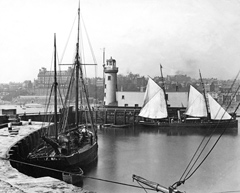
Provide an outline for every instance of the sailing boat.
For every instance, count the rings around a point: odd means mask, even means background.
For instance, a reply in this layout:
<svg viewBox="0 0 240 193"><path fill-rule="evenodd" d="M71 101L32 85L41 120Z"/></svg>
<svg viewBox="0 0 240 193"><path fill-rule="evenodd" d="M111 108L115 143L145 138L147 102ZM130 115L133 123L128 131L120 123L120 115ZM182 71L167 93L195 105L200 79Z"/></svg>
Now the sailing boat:
<svg viewBox="0 0 240 193"><path fill-rule="evenodd" d="M140 111L139 116L144 118L145 119L144 121L140 121L139 124L143 125L148 126L160 125L161 122L161 126L168 126L169 121L168 118L168 108L164 86L164 84L162 89L154 80L149 77L148 82L144 96L144 100L143 105ZM162 76L162 81L163 79L162 70L162 66L160 65L161 74Z"/></svg>
<svg viewBox="0 0 240 193"><path fill-rule="evenodd" d="M80 60L79 49L79 29L78 31L78 38L76 46L76 51L73 71L71 79L76 81L70 81L71 85L68 88L72 88L72 85L75 85L75 122L70 124L67 117L71 115L69 112L69 108L65 106L60 116L59 117L57 113L57 87L56 56L56 38L54 38L54 61L54 89L55 93L54 98L54 132L52 131L53 127L50 124L48 128L43 128L42 139L39 143L28 155L25 161L32 164L43 166L49 168L64 170L67 168L81 167L85 167L97 159L98 152L98 148L96 126L93 122L93 118L86 88L84 82L82 68ZM79 78L82 85L83 95L87 104L86 107L89 114L90 123L83 124L79 124L79 114L78 109L79 102L78 98L79 92L78 88ZM80 8L78 8L78 30L79 28L80 12ZM69 89L66 96L65 100L65 104L69 101L67 96L69 96L70 89ZM58 116L60 119L58 123L57 120Z"/></svg>
<svg viewBox="0 0 240 193"><path fill-rule="evenodd" d="M167 106L165 100L165 94L162 88L153 80L149 77L147 86L144 98L143 106L140 111L139 116L152 119L161 119L166 118L168 117Z"/></svg>
<svg viewBox="0 0 240 193"><path fill-rule="evenodd" d="M145 126L168 127L178 127L204 128L214 128L219 127L235 128L237 129L238 125L238 121L234 118L220 106L216 100L209 94L207 94L208 98L208 104L203 94L202 94L191 85L189 91L188 105L185 114L187 116L180 121L173 121L168 119L168 110L164 90L156 83L150 78L149 78L146 90L144 97L144 101L143 106L140 111L139 116L147 120L138 122L140 124ZM206 105L209 104L209 107ZM209 113L208 108L210 111Z"/></svg>
<svg viewBox="0 0 240 193"><path fill-rule="evenodd" d="M209 126L214 127L238 127L238 121L229 114L208 92L206 99L205 99L204 95L203 95L192 86L190 86L189 96L188 105L187 109L185 113L190 118L186 118L185 121L197 119L201 120L201 125L205 126L205 127Z"/></svg>

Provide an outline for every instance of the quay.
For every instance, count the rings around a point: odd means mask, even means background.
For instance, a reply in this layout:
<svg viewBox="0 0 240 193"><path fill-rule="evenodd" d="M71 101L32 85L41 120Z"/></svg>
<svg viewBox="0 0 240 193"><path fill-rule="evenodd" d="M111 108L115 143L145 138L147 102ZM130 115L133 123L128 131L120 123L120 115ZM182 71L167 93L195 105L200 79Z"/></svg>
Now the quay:
<svg viewBox="0 0 240 193"><path fill-rule="evenodd" d="M119 125L126 125L126 124L130 125L134 124L139 121L138 120L138 115L140 111L140 109L132 108L93 108L92 113L93 111L93 118L95 123L98 124L102 125L106 124ZM53 116L53 113L46 113L40 112L38 113L27 113L19 114L20 119L26 121L30 119L33 121L43 121L43 122L47 120ZM89 122L90 119L88 115L88 110L79 110L79 119L81 123L84 123ZM68 119L69 123L74 121L74 113L73 109L69 109L69 115L70 115Z"/></svg>
<svg viewBox="0 0 240 193"><path fill-rule="evenodd" d="M89 191L84 190L80 187L77 187L59 180L49 177L34 178L23 174L12 166L17 163L6 160L9 159L14 159L15 153L14 151L19 151L18 153L24 153L24 148L17 145L21 144L28 143L29 147L33 146L35 144L31 144L31 137L30 137L34 133L39 133L39 130L44 126L42 122L32 122L29 125L27 121L22 121L22 125L17 126L12 126L11 131L7 126L0 128L0 158L1 156L0 163L0 185L1 189L0 192L20 192L24 193L41 192L72 192L89 193ZM33 140L32 143L36 143Z"/></svg>
<svg viewBox="0 0 240 193"><path fill-rule="evenodd" d="M102 125L113 125L117 126L130 125L138 124L142 119L138 115L140 111L141 107L108 107L104 108L94 108L92 109L94 122L97 124ZM38 112L40 113L27 113L19 114L19 116L22 120L26 121L30 119L33 121L43 121L43 122L50 119L53 115L52 113L42 113ZM90 119L87 112L88 110L84 109L80 109L79 112L79 119L81 123L84 123L89 122ZM177 117L178 112L176 111L179 111L181 115L185 112L185 108L176 108L170 107L169 110L169 117ZM70 114L68 121L73 123L74 119L74 112L72 108L70 108L69 111L69 116Z"/></svg>

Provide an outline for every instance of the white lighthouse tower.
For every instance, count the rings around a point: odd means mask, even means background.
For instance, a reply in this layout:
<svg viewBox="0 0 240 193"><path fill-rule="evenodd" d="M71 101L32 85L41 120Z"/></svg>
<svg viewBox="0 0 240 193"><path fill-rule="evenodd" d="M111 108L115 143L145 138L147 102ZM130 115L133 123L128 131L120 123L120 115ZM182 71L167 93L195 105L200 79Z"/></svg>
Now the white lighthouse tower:
<svg viewBox="0 0 240 193"><path fill-rule="evenodd" d="M117 77L118 69L116 66L116 60L111 57L112 58L108 59L106 65L104 66L105 80L104 97L104 105L107 106L117 106L118 104L116 100L117 82Z"/></svg>

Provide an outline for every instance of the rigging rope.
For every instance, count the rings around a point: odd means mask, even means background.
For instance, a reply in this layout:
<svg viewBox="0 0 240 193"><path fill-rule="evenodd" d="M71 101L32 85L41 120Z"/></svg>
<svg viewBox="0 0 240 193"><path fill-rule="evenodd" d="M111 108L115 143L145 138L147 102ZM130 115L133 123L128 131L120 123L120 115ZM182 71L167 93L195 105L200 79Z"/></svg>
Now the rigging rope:
<svg viewBox="0 0 240 193"><path fill-rule="evenodd" d="M235 193L240 192L240 190L236 190L234 191L228 191L216 192L214 193Z"/></svg>
<svg viewBox="0 0 240 193"><path fill-rule="evenodd" d="M204 158L195 169L189 176L187 176L189 173L189 171L185 178L184 181L188 180L197 170L202 164L206 159L212 151L222 136L225 132L227 128L226 126L220 135L217 139L212 147L209 151ZM235 114L237 110L240 104L240 102L234 112Z"/></svg>
<svg viewBox="0 0 240 193"><path fill-rule="evenodd" d="M189 176L189 174L200 157L202 155L203 151L206 147L213 135L213 134L217 128L219 123L218 121L218 123L212 132L209 138L199 155L196 159L192 166L186 175L183 181L182 180L183 177L186 172L186 171L190 165L190 163L188 164L187 168L184 172L184 173L180 179L179 182L183 182L183 183L187 180L193 175L206 159L212 151L213 149L216 145L222 136L225 132L227 128L228 127L225 127L221 134L219 136L210 150L204 158L195 169ZM228 109L231 104L232 101L238 91L240 87L240 85L239 85L227 108ZM234 114L235 114L240 104L240 103L239 103L234 112ZM192 162L193 158L189 161ZM231 120L230 119L228 123L230 123ZM196 151L194 155L193 157L196 155ZM199 146L197 150L197 151L199 150ZM205 135L204 140L206 137ZM224 115L225 114L221 115L224 116ZM200 146L202 144L201 142Z"/></svg>
<svg viewBox="0 0 240 193"><path fill-rule="evenodd" d="M151 190L156 190L152 188L148 188L134 185L120 182L111 180L108 180L100 178L88 176L78 174L65 171L55 169L42 166L29 163L21 161L8 158L0 157L0 159L8 161L11 161L17 163L26 165L30 166L44 169L57 172L62 173L66 173L74 175L78 175L84 178L88 178L89 179L101 181L115 184L126 186L135 188Z"/></svg>
<svg viewBox="0 0 240 193"><path fill-rule="evenodd" d="M213 146L208 153L193 172L189 176L189 174L195 165L196 163L199 159L206 147L213 135L213 134L217 128L221 120L219 120L217 125L211 133L211 134L208 140L205 144L205 145L193 164L192 163L199 150L202 145L204 140L206 139L207 135L205 135L200 144L195 152L186 168L178 182L177 182L173 184L178 186L182 184L192 176L202 164L211 152L216 145L219 140L226 130L226 127L220 135L218 139L214 144ZM232 84L230 89L229 90L227 95L229 94L232 89L234 84L235 84L236 80L239 75L240 71L238 71L238 73ZM240 84L237 89L234 94L234 95L231 99L231 100L228 105L226 111L230 106L231 104L233 99L237 93L240 87ZM235 110L234 114L235 114L240 104L239 104ZM187 171L191 164L192 164L192 166L189 170L188 173ZM184 175L185 175L185 177L184 180L182 180ZM225 113L221 116L223 117ZM187 172L186 176L185 174Z"/></svg>
<svg viewBox="0 0 240 193"><path fill-rule="evenodd" d="M47 114L50 102L52 93L53 92L54 84L52 84L49 97L48 98L48 102L46 106L45 112L45 116ZM44 122L48 122L50 126L50 121L53 117L53 115L51 116L46 116L50 119L48 121L44 121L46 120L46 117L43 118L45 119L42 123L42 127L44 123ZM41 135L43 135L43 131L44 132L42 129Z"/></svg>
<svg viewBox="0 0 240 193"><path fill-rule="evenodd" d="M97 84L97 78L96 80L97 74L97 62L96 57L94 53L92 45L89 37L88 32L86 28L86 26L82 15L81 13L81 17L84 29L85 30L87 39L90 49L93 59L94 64L96 64L95 67L95 97L97 101L97 86L96 82Z"/></svg>

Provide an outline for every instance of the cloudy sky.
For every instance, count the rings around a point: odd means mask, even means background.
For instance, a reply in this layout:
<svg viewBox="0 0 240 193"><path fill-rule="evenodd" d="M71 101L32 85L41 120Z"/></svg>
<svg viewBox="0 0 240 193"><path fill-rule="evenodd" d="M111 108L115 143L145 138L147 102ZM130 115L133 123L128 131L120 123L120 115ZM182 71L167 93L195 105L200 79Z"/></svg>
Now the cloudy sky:
<svg viewBox="0 0 240 193"><path fill-rule="evenodd" d="M81 0L81 12L98 65L97 70L97 75L102 77L102 63L103 47L106 51L106 60L112 56L116 60L120 75L130 72L152 77L160 75L159 64L162 63L164 76L182 73L198 78L198 70L200 69L203 77L212 77L222 79L233 79L240 68L240 1L234 0ZM64 56L62 63L72 63L76 36L69 43L65 52L66 43L72 27L74 32L78 29L73 24L77 14L78 0L0 0L0 60L1 66L0 83L17 82L36 79L39 70L42 66L50 69L52 63L53 45L53 34L57 33L57 44L59 60ZM93 63L86 54L85 59L87 63ZM90 71L95 71L94 67L90 67Z"/></svg>

